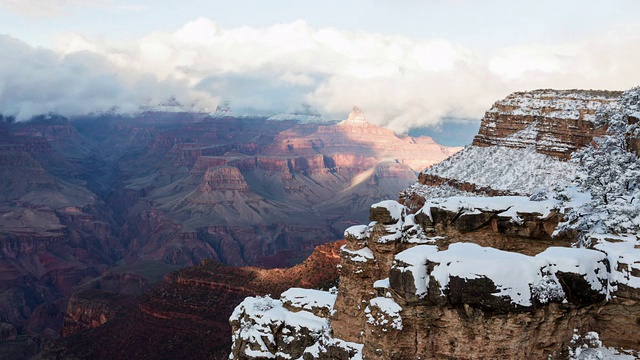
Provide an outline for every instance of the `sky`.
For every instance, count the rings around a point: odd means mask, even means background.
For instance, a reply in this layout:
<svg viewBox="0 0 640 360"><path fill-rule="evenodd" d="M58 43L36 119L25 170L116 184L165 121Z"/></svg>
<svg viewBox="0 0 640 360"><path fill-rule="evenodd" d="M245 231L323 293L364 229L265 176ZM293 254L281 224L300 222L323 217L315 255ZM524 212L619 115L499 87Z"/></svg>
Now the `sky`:
<svg viewBox="0 0 640 360"><path fill-rule="evenodd" d="M329 118L343 118L354 105L361 107L370 121L400 132L423 126L439 127L450 118L479 119L493 103L512 92L542 88L575 88L624 90L640 84L640 71L636 65L640 52L640 0L582 1L458 0L352 0L348 1L238 0L0 0L0 113L23 120L40 113L53 112L69 115L112 110L134 112L143 104L155 105L173 97L183 104L213 111L221 101L229 101L234 112L272 113L297 111L308 106Z"/></svg>

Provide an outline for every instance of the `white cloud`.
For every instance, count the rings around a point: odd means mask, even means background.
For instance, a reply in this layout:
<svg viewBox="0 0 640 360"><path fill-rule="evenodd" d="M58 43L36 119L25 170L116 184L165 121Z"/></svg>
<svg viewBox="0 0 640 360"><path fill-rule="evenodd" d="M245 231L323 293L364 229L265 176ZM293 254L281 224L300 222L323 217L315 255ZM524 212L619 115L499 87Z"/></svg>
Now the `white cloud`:
<svg viewBox="0 0 640 360"><path fill-rule="evenodd" d="M627 88L640 83L640 75L635 64L640 51L631 45L640 42L638 28L622 28L579 43L549 46L527 45L503 49L486 58L478 56L469 50L445 40L417 41L405 37L343 31L333 28L314 29L302 21L257 28L252 27L222 28L209 19L201 18L187 24L175 32L155 32L131 43L112 43L108 40L88 38L78 34L68 34L58 39L54 54L47 53L59 82L92 93L98 105L121 101L131 104L135 100L147 97L161 98L172 92L187 103L196 100L211 106L221 99L231 100L233 107L244 107L264 111L278 111L307 102L323 113L346 114L354 104L362 107L370 120L398 131L436 123L444 116L479 117L495 101L513 91L541 88ZM92 70L87 73L95 82L74 75L67 64L74 55L87 60L81 63ZM77 92L62 92L54 110L60 110L62 103L74 109ZM53 81L47 71L37 71L28 75L34 82L11 80L28 89L40 77ZM18 60L20 72L29 72L28 65ZM108 82L111 93L103 88ZM0 74L5 84L7 74ZM37 104L37 98L28 103ZM93 90L96 85L101 91Z"/></svg>
<svg viewBox="0 0 640 360"><path fill-rule="evenodd" d="M34 48L8 36L0 35L0 75L0 114L15 116L20 120L27 119L34 115L51 112L60 113L64 115L83 114L94 112L107 111L116 106L122 111L136 111L139 105L149 100L153 103L162 102L174 95L186 104L199 100L202 106L214 107L218 99L191 89L184 81L168 78L160 80L154 74L139 71L133 72L114 66L105 56L89 51L77 51L61 56L50 50L39 48Z"/></svg>

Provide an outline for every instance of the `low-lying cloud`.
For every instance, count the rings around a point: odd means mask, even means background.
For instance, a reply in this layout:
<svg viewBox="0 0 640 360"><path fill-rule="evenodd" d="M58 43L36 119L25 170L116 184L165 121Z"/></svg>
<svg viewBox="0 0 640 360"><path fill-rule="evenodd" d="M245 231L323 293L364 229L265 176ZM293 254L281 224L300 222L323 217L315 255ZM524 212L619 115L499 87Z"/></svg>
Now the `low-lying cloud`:
<svg viewBox="0 0 640 360"><path fill-rule="evenodd" d="M32 48L13 38L0 36L0 112L26 118L34 114L51 111L69 114L107 110L115 106L122 111L133 111L142 102L158 103L174 95L182 103L212 109L222 100L230 100L233 109L242 108L266 113L290 110L306 103L323 113L344 117L354 104L363 108L369 120L399 132L415 127L437 124L444 117L478 118L495 101L513 91L541 88L584 88L625 89L640 83L640 75L636 63L640 50L631 45L640 42L638 29L622 28L579 43L551 45L524 45L503 49L488 57L479 56L468 49L441 39L417 41L405 37L343 31L332 28L316 29L301 21L262 28L245 27L225 29L208 19L201 18L191 22L174 32L158 32L129 43L117 43L71 34L61 36L53 50Z"/></svg>

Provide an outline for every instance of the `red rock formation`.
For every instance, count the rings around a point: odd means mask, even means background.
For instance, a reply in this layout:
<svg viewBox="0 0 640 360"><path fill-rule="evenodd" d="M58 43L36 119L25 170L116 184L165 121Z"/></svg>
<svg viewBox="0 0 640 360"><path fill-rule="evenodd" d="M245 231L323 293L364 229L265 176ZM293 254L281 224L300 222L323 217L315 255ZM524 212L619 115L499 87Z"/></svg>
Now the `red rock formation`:
<svg viewBox="0 0 640 360"><path fill-rule="evenodd" d="M283 132L278 135L272 148L274 151L304 155L321 153L326 156L325 163L329 163L337 167L351 167L355 165L353 160L348 161L349 156L353 159L360 158L360 162L366 158L367 163L362 165L370 167L369 161L376 163L381 159L394 160L411 166L415 171L419 171L428 166L436 163L457 152L461 148L450 148L439 145L428 137L413 138L406 136L398 137L391 130L373 125L367 122L361 110L355 107L347 119L335 125L325 126L318 126L316 133L304 134L292 131Z"/></svg>
<svg viewBox="0 0 640 360"><path fill-rule="evenodd" d="M399 138L389 131L372 125L347 123L319 134L317 125L297 125L290 122L267 122L263 119L212 118L202 115L149 112L136 117L110 115L86 116L71 122L61 118L42 118L35 121L0 125L0 206L0 281L4 291L0 298L0 317L11 320L20 332L30 324L36 332L57 331L63 325L58 310L78 284L99 276L101 284L113 283L113 290L125 291L138 285L115 286L119 279L105 280L105 271L121 262L128 264L153 260L184 266L196 264L207 258L240 265L256 263L282 264L293 258L299 260L315 246L340 237L344 227L362 217L369 202L393 195L416 178L402 163L420 151L419 140ZM383 158L398 159L398 164L379 164ZM375 136L371 143L354 141ZM437 144L425 143L425 147L437 148ZM324 146L322 138L335 145Z"/></svg>
<svg viewBox="0 0 640 360"><path fill-rule="evenodd" d="M241 173L236 167L228 166L218 166L209 168L204 175L202 183L199 188L201 192L224 191L249 191L250 187L246 182Z"/></svg>

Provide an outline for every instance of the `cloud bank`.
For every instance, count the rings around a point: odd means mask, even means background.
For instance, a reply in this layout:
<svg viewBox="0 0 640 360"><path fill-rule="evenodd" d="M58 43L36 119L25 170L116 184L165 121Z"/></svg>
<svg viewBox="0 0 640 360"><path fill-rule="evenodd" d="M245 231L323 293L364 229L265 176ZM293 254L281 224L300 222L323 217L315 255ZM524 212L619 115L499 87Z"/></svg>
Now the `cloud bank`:
<svg viewBox="0 0 640 360"><path fill-rule="evenodd" d="M621 28L578 43L550 45L525 44L501 50L487 57L478 56L469 50L445 40L417 41L405 37L343 31L333 28L316 29L301 21L260 28L248 27L223 29L210 19L200 18L173 32L157 32L128 43L86 37L80 34L67 34L59 38L54 49L33 48L13 38L0 36L0 112L26 118L39 112L53 111L68 114L107 110L116 106L122 111L131 111L143 102L159 103L173 95L181 102L211 109L222 100L230 100L234 109L243 108L265 113L291 110L306 102L322 113L344 117L354 104L362 107L370 121L402 133L410 128L437 124L445 117L479 118L492 103L513 91L541 88L573 88L624 89L640 84L640 73L636 65L640 49L632 45L640 42L639 28Z"/></svg>

